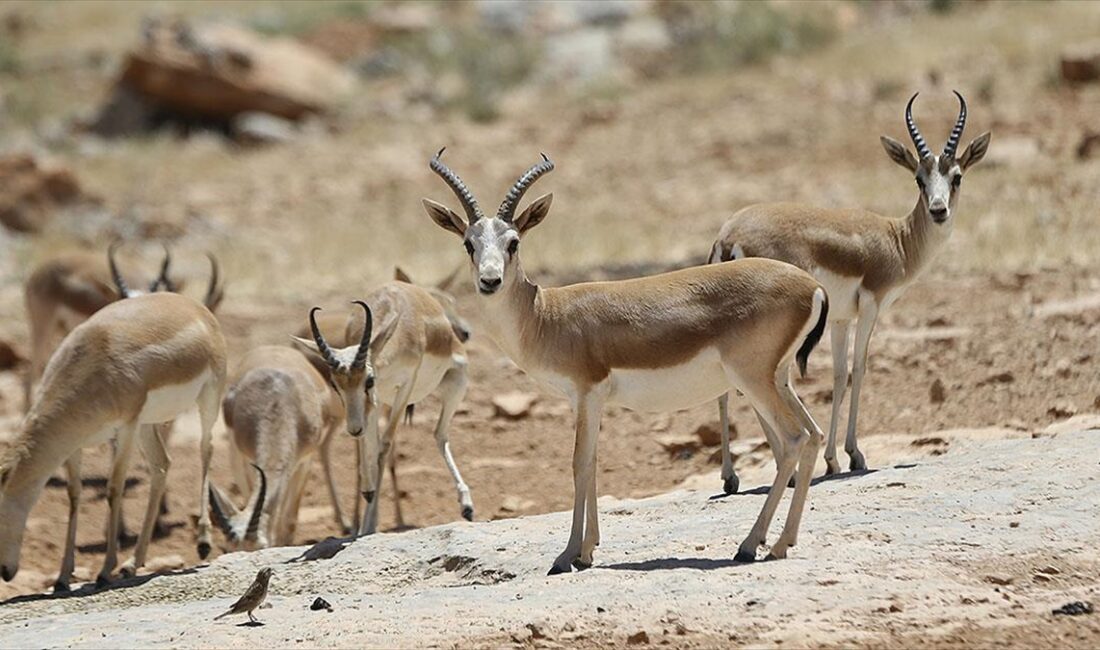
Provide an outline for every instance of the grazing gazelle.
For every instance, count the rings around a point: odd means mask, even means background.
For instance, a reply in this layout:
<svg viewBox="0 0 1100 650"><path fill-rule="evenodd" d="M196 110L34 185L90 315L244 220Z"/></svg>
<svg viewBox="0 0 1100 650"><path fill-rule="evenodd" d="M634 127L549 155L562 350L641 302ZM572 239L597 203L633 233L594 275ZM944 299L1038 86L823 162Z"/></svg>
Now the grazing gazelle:
<svg viewBox="0 0 1100 650"><path fill-rule="evenodd" d="M223 404L223 415L235 453L259 470L262 480L244 510L240 511L213 485L211 494L215 520L231 543L239 543L252 536L260 548L291 544L295 533L299 507L315 454L334 433L343 416L343 405L326 380L300 351L283 346L262 346L247 353L232 376Z"/></svg>
<svg viewBox="0 0 1100 650"><path fill-rule="evenodd" d="M576 415L576 437L573 457L574 503L571 533L565 549L554 562L550 574L591 566L599 536L596 481L597 438L604 404L616 404L637 410L676 410L712 400L735 387L745 395L760 414L779 465L779 474L752 529L735 556L741 561L754 561L788 480L798 466L799 477L783 531L769 553L780 559L794 543L809 486L809 475L823 436L790 385L790 367L796 358L803 363L823 332L827 311L826 292L810 275L788 264L769 260L750 260L694 268L633 280L585 283L558 288L542 288L527 279L519 259L520 239L547 216L553 195L540 196L516 217L516 208L531 184L554 167L546 156L516 181L493 218L486 218L462 180L440 161L441 150L431 161L431 169L445 181L461 202L468 221L438 202L422 199L428 214L438 225L460 237L470 257L473 280L490 334L519 366L538 380L566 394Z"/></svg>
<svg viewBox="0 0 1100 650"><path fill-rule="evenodd" d="M24 284L24 296L30 335L31 358L28 371L24 378L24 410L29 409L33 390L58 342L71 330L101 308L120 298L112 274L100 253L83 251L59 255L45 261L34 268ZM171 286L167 273L170 263L167 249L160 273L148 285L148 292L156 292L160 286ZM126 275L128 285L147 284L135 276Z"/></svg>
<svg viewBox="0 0 1100 650"><path fill-rule="evenodd" d="M394 444L396 430L408 405L418 402L434 391L442 402L441 412L434 431L437 446L454 481L463 518L472 520L474 512L469 488L463 480L452 455L449 442L450 422L465 394L468 383L465 351L442 307L425 289L403 282L390 282L368 294L366 301L355 301L363 308L364 316L349 318L344 340L359 343L343 348L332 348L317 325L315 307L310 313L313 341L296 337L299 344L322 357L331 369L331 382L345 402L348 433L359 438L360 491L367 501L366 511L357 528L361 534L376 532L378 507L376 496L385 464ZM388 412L385 430L379 435L379 401ZM373 314L377 314L381 326L373 330ZM394 473L394 500L400 498Z"/></svg>
<svg viewBox="0 0 1100 650"><path fill-rule="evenodd" d="M143 565L171 459L153 425L169 421L197 403L200 412L202 480L197 537L200 558L209 554L208 471L212 453L211 436L226 378L226 346L217 321L206 307L187 297L172 293L153 293L109 304L76 327L63 341L51 358L20 431L0 465L0 574L7 581L18 571L21 545L27 517L52 472L64 463L67 470L70 515L63 563L55 589L67 590L72 571L81 479L80 473L81 449L115 439L118 445L108 480L109 513L106 556L98 581L108 582L117 563L118 535L124 485L135 442L146 459L152 477L146 514L133 558L122 567L123 573L132 573Z"/></svg>
<svg viewBox="0 0 1100 650"><path fill-rule="evenodd" d="M758 204L742 209L722 226L710 255L711 263L750 257L762 257L785 261L808 271L825 286L829 296L833 371L832 413L825 453L828 474L839 472L835 438L848 380L848 346L850 325L856 320L855 343L851 375L852 392L845 445L852 471L866 469L865 460L857 445L856 430L860 393L865 373L869 341L879 314L892 304L929 264L951 234L963 174L986 155L991 133L980 134L957 158L956 153L967 118L966 100L956 91L960 106L958 117L940 156L932 153L911 116L915 93L906 106L905 121L918 155L914 156L904 145L884 135L879 139L891 160L913 173L920 193L915 206L904 218L890 218L859 209L831 209L793 203ZM720 403L723 445L723 477L728 492L737 490L728 448L728 420L724 397Z"/></svg>

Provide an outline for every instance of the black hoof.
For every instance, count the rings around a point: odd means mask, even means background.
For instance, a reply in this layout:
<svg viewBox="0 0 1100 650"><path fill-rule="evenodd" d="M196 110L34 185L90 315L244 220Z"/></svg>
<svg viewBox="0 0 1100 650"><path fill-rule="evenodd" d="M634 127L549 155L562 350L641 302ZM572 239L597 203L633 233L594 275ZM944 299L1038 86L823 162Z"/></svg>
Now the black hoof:
<svg viewBox="0 0 1100 650"><path fill-rule="evenodd" d="M578 558L573 560L572 565L575 568L579 571L583 571L592 567L592 563L585 563Z"/></svg>
<svg viewBox="0 0 1100 650"><path fill-rule="evenodd" d="M211 550L211 545L206 542L200 542L197 547L197 551L200 558L201 559L205 560L208 556Z"/></svg>
<svg viewBox="0 0 1100 650"><path fill-rule="evenodd" d="M838 465L835 466L831 464L827 463L825 474L827 476L835 475L841 473Z"/></svg>
<svg viewBox="0 0 1100 650"><path fill-rule="evenodd" d="M58 594L64 593L68 593L72 590L70 586L67 582L63 582L59 580L53 586L53 593Z"/></svg>
<svg viewBox="0 0 1100 650"><path fill-rule="evenodd" d="M739 488L739 480L737 476L732 476L723 480L723 490L726 495L731 495L736 494Z"/></svg>
<svg viewBox="0 0 1100 650"><path fill-rule="evenodd" d="M105 587L109 585L111 581L109 576L104 574L98 574L96 581L96 587L101 588Z"/></svg>
<svg viewBox="0 0 1100 650"><path fill-rule="evenodd" d="M751 563L756 561L755 553L746 552L746 551L739 550L734 559L737 562L747 563Z"/></svg>
<svg viewBox="0 0 1100 650"><path fill-rule="evenodd" d="M474 511L472 506L465 506L462 510L462 517L466 520L471 522L473 521Z"/></svg>
<svg viewBox="0 0 1100 650"><path fill-rule="evenodd" d="M549 576L557 575L571 572L571 569L567 567L566 568L562 568L555 564L550 569L547 574Z"/></svg>
<svg viewBox="0 0 1100 650"><path fill-rule="evenodd" d="M867 469L866 462L861 453L857 455L851 458L849 467L850 471L863 471Z"/></svg>

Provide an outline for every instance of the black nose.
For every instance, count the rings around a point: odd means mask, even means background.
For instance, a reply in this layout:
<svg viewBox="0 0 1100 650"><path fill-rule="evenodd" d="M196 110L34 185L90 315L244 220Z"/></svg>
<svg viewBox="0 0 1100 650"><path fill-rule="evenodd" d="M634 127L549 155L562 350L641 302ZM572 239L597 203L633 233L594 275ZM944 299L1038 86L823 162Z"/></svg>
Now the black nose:
<svg viewBox="0 0 1100 650"><path fill-rule="evenodd" d="M481 284L487 288L494 289L500 286L502 282L502 278L496 277L498 278L485 278L481 279Z"/></svg>
<svg viewBox="0 0 1100 650"><path fill-rule="evenodd" d="M937 223L941 223L947 219L947 208L937 208L929 210L932 217Z"/></svg>
<svg viewBox="0 0 1100 650"><path fill-rule="evenodd" d="M460 341L464 343L468 341L470 337L470 331L462 329L458 333L458 337Z"/></svg>
<svg viewBox="0 0 1100 650"><path fill-rule="evenodd" d="M362 433L362 428L359 429L355 431L350 431L347 433L353 437L359 437Z"/></svg>
<svg viewBox="0 0 1100 650"><path fill-rule="evenodd" d="M4 582L10 582L15 576L15 571L6 566L2 566L0 569L0 577L2 577Z"/></svg>

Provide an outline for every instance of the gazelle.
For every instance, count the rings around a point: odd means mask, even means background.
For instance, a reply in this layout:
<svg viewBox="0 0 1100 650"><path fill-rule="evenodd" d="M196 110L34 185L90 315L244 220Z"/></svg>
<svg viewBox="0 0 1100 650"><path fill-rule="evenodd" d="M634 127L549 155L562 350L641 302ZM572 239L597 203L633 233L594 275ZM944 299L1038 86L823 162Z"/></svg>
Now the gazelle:
<svg viewBox="0 0 1100 650"><path fill-rule="evenodd" d="M474 283L489 332L511 358L532 377L566 394L576 415L576 437L573 457L574 501L571 533L565 549L552 564L551 575L590 566L599 540L596 479L597 438L604 404L616 404L637 410L676 410L711 400L736 387L761 415L780 469L756 523L735 556L740 561L754 560L791 474L798 468L799 478L784 528L769 554L780 559L794 543L809 486L809 475L823 435L790 386L790 367L797 357L802 364L821 336L827 312L826 292L810 275L790 265L770 260L750 260L699 267L632 280L575 284L559 288L542 288L528 280L520 260L520 239L547 216L553 195L545 194L515 216L521 198L535 181L555 167L545 156L514 183L494 217L486 219L473 196L456 174L440 161L442 150L431 160L431 169L445 181L461 202L467 220L438 202L423 198L424 208L437 225L459 236L470 258Z"/></svg>
<svg viewBox="0 0 1100 650"><path fill-rule="evenodd" d="M359 534L372 533L377 529L377 495L384 466L394 444L396 430L407 407L434 392L439 395L443 406L434 431L437 446L454 481L463 518L472 520L474 512L470 492L454 460L449 443L450 422L468 387L467 364L464 349L442 307L425 289L403 282L390 282L368 294L366 301L355 301L363 308L363 317L348 319L345 341L359 341L354 345L334 349L327 341L316 321L316 307L309 313L313 340L296 338L300 345L321 356L330 367L332 384L345 402L348 433L357 438L360 455L360 491L367 501L366 512L358 526ZM379 400L388 412L385 430L379 435ZM382 324L374 331L373 324L375 312ZM394 474L394 500L400 499Z"/></svg>
<svg viewBox="0 0 1100 650"><path fill-rule="evenodd" d="M51 358L21 430L0 465L0 576L9 581L18 571L21 543L28 515L52 472L64 463L67 471L70 512L64 558L55 589L67 590L72 571L80 490L81 449L114 439L118 446L108 481L109 514L106 556L98 581L108 582L116 565L123 489L135 442L148 463L152 477L147 510L133 557L121 569L130 575L143 565L170 463L166 447L151 425L170 421L196 402L200 411L202 483L197 539L200 558L209 554L208 471L212 453L211 434L225 382L226 346L217 321L208 309L192 299L174 293L155 293L113 303L96 312L67 336Z"/></svg>
<svg viewBox="0 0 1100 650"><path fill-rule="evenodd" d="M929 148L911 116L915 93L906 106L905 121L918 155L914 156L904 145L886 136L879 138L890 160L914 173L919 192L916 205L903 219L890 218L858 209L831 209L793 203L758 204L744 208L723 225L711 250L711 263L750 257L762 257L785 261L812 273L826 288L829 296L833 371L832 412L825 456L829 475L840 471L836 456L836 433L848 379L848 347L850 324L856 323L851 383L852 393L845 445L852 471L866 469L866 460L857 445L856 430L860 393L866 369L869 341L879 314L891 305L930 263L952 232L963 174L985 156L991 136L987 131L973 140L959 157L955 156L967 118L967 106L962 96L956 92L960 105L958 117L942 152L936 156ZM722 475L728 493L737 489L728 448L729 430L725 396L719 401L724 454Z"/></svg>
<svg viewBox="0 0 1100 650"><path fill-rule="evenodd" d="M258 547L292 544L295 531L299 507L315 454L335 431L343 416L343 405L327 382L301 352L284 346L262 346L247 353L232 376L223 404L223 416L230 433L230 441L238 456L250 462L260 472L261 480L244 510L240 511L213 485L211 494L215 521L233 544L255 536Z"/></svg>

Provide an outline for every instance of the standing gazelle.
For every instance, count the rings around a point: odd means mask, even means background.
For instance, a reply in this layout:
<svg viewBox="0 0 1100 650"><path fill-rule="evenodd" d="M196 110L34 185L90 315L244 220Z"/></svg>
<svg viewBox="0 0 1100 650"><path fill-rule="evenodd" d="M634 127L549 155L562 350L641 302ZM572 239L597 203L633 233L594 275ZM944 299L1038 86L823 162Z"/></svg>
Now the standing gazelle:
<svg viewBox="0 0 1100 650"><path fill-rule="evenodd" d="M368 294L366 301L355 301L363 310L363 316L349 318L344 341L360 341L354 345L335 349L328 343L316 321L316 307L309 313L313 340L294 338L304 348L321 356L331 369L331 382L345 403L348 433L358 438L360 477L359 489L367 501L366 512L359 524L359 534L372 533L377 529L378 503L376 498L387 458L392 452L397 428L407 407L436 391L443 405L434 432L437 447L454 481L463 518L472 521L474 513L472 498L455 462L449 444L450 423L468 388L467 363L463 346L441 304L426 290L405 282L390 282ZM386 430L379 434L379 402L387 412ZM394 498L399 499L396 476L393 472ZM372 324L376 313L381 325L375 330Z"/></svg>
<svg viewBox="0 0 1100 650"><path fill-rule="evenodd" d="M343 415L343 408L338 397L326 380L300 351L282 346L262 346L247 353L233 374L223 404L223 414L232 447L241 459L253 464L260 473L260 482L244 511L238 511L229 499L212 485L212 497L216 522L232 544L253 536L260 548L292 544L301 500L315 454L333 434Z"/></svg>
<svg viewBox="0 0 1100 650"><path fill-rule="evenodd" d="M547 158L524 173L508 192L495 217L486 218L463 181L440 161L442 150L431 160L431 169L445 181L461 202L468 221L438 202L422 200L430 217L441 227L459 236L469 255L474 280L489 332L511 358L534 378L565 393L576 415L576 439L573 457L574 503L571 534L566 548L552 564L551 575L592 565L594 547L599 543L596 479L597 440L603 404L616 404L637 410L676 410L712 400L733 388L742 391L760 414L779 465L779 474L751 531L738 550L737 560L754 561L788 480L798 466L799 477L783 532L770 550L771 557L782 558L794 543L809 486L810 470L823 436L790 385L790 368L796 357L803 363L821 335L827 312L826 292L810 275L788 264L769 260L750 260L699 267L634 280L586 283L545 290L527 279L519 259L520 238L547 216L553 195L538 197L518 217L514 214L523 195L537 179L554 168Z"/></svg>
<svg viewBox="0 0 1100 650"><path fill-rule="evenodd" d="M64 557L56 588L67 590L73 566L80 483L81 449L113 439L118 443L108 482L109 513L106 556L98 581L107 582L116 566L123 486L136 442L150 467L152 477L146 514L133 558L123 566L123 573L132 573L143 565L171 459L153 424L167 422L197 403L200 411L202 480L197 540L200 557L205 558L210 548L207 482L212 450L211 435L226 377L226 346L217 321L206 307L180 294L153 293L110 304L76 327L63 341L48 364L20 432L0 465L0 574L7 581L18 571L21 545L27 517L52 472L64 462L67 470L70 514Z"/></svg>
<svg viewBox="0 0 1100 650"><path fill-rule="evenodd" d="M927 266L947 240L952 230L963 173L984 157L991 137L987 131L978 137L956 158L956 152L967 119L966 100L956 91L960 106L958 117L941 155L932 154L911 116L915 93L906 106L905 121L918 158L899 142L882 135L881 142L891 160L914 173L919 191L916 206L900 220L857 209L828 209L793 203L758 204L742 209L723 225L710 255L711 263L750 257L762 257L785 261L808 271L825 286L829 296L833 371L832 413L825 456L829 475L840 471L836 456L836 433L848 378L848 345L850 324L857 321L852 372L852 393L845 445L852 471L866 469L866 462L856 443L856 428L860 394L865 372L870 338L878 317ZM725 396L720 401L723 454L722 476L728 493L737 489L728 448L729 430Z"/></svg>

